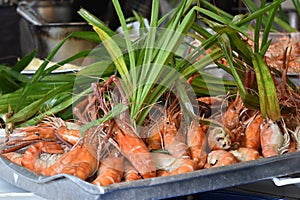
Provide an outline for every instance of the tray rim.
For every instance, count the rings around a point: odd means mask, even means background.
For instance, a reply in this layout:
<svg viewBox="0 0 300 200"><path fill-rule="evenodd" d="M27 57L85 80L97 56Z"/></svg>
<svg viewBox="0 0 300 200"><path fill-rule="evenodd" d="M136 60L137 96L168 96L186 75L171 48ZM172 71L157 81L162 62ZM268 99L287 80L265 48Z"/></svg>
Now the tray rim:
<svg viewBox="0 0 300 200"><path fill-rule="evenodd" d="M61 186L61 182L65 182L64 186L70 185L77 188L76 190L78 191L88 199L100 198L101 199L109 199L113 196L121 194L129 194L133 195L131 191L143 190L148 192L159 187L169 187L171 190L176 188L178 184L183 185L182 187L187 186L186 191L177 191L171 195L178 196L204 192L251 183L276 177L286 176L291 174L300 173L300 163L292 168L280 169L273 170L267 174L263 173L263 171L273 165L279 165L281 161L300 161L300 152L290 152L282 155L259 159L254 161L242 162L226 166L215 168L198 170L193 172L165 177L158 177L125 183L125 182L115 184L108 186L97 186L70 175L65 174L61 174L49 177L38 176L24 168L9 161L4 158L0 157L0 170L0 177L10 183L25 190L32 192L43 197L46 195L40 188L26 186L23 182L36 186L45 187L49 189L54 189L49 185L54 184ZM227 179L233 180L240 175L236 172L240 172L243 176L248 169L262 170L263 174L250 177L245 177L244 179L229 183ZM152 194L151 198L163 198L172 197L167 194L163 194L163 196L157 196L160 194ZM201 186L200 179L208 179L209 181L206 188ZM191 184L198 184L200 188L190 188ZM55 193L54 199L60 198L59 193ZM134 199L134 196L127 196L128 199ZM214 183L218 183L215 185L210 185ZM223 185L219 183L227 183Z"/></svg>

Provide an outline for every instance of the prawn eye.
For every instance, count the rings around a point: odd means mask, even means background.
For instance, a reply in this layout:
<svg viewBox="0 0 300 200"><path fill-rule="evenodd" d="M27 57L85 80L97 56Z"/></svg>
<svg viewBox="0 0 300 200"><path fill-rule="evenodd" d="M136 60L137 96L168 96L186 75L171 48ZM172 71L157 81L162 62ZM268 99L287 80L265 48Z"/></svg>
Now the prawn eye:
<svg viewBox="0 0 300 200"><path fill-rule="evenodd" d="M218 160L219 159L214 158L210 161L210 165L213 166L217 164Z"/></svg>
<svg viewBox="0 0 300 200"><path fill-rule="evenodd" d="M221 140L224 140L224 138L218 137L216 139L217 142L223 141Z"/></svg>
<svg viewBox="0 0 300 200"><path fill-rule="evenodd" d="M223 143L222 146L224 148L228 145L225 143Z"/></svg>

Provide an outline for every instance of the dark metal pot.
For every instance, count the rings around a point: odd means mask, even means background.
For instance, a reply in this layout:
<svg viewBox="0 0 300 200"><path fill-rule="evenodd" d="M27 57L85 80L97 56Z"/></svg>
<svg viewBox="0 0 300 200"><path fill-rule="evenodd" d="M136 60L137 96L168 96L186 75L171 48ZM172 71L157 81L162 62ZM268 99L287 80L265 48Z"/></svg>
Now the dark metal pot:
<svg viewBox="0 0 300 200"><path fill-rule="evenodd" d="M0 31L0 64L14 65L17 61L18 56L20 56L20 50L19 31L19 17L16 11L16 5L0 5L0 22L1 26Z"/></svg>
<svg viewBox="0 0 300 200"><path fill-rule="evenodd" d="M20 2L17 8L17 11L21 17L20 22L20 38L21 54L23 56L31 52L35 49L37 50L36 57L43 59L47 57L57 44L71 33L77 31L92 31L92 27L85 22L72 22L72 4L68 1L37 1L35 2ZM97 45L91 41L75 38L71 38L63 45L53 59L53 61L57 62L72 56L82 51L92 49ZM78 59L71 64L81 65L83 61L82 59Z"/></svg>

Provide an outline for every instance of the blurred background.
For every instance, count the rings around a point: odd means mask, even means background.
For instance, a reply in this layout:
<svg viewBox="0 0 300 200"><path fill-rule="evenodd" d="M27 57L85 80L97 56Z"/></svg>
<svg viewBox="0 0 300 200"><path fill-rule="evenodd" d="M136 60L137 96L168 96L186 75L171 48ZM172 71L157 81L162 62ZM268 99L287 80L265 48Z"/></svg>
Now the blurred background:
<svg viewBox="0 0 300 200"><path fill-rule="evenodd" d="M38 51L37 56L46 57L54 43L66 36L70 31L79 30L88 30L87 26L82 24L74 25L75 21L84 23L82 18L77 13L81 6L86 9L106 23L111 28L115 30L119 25L118 19L113 7L111 0L48 0L27 0L23 1L17 0L0 0L0 21L1 25L0 32L0 63L4 64L13 65L19 57L23 56L29 53L34 49ZM132 9L147 18L150 18L151 6L151 0L122 0L120 2L126 18L132 16ZM242 0L210 0L213 4L227 12L234 15L249 12L243 5ZM285 12L290 24L294 27L298 29L299 17L297 13L294 9L291 0L282 3L282 10ZM166 13L180 2L179 0L165 0L161 2L161 15ZM59 27L60 32L54 32L48 25L53 23L57 24L53 28ZM259 6L261 0L252 0ZM44 29L43 25L47 25L48 29ZM22 10L17 11L22 4ZM49 45L49 39L54 41Z"/></svg>

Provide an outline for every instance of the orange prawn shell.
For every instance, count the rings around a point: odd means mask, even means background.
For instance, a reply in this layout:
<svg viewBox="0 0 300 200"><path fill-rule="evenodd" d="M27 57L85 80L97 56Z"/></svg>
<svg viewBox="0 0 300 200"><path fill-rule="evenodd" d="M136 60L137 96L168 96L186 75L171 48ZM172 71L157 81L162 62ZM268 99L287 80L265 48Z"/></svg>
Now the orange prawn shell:
<svg viewBox="0 0 300 200"><path fill-rule="evenodd" d="M189 149L190 155L193 161L194 160L197 164L197 168L199 169L203 168L206 162L207 156L206 148L207 146L206 139L206 135L201 125L200 126L197 122L193 121L187 134L187 142Z"/></svg>
<svg viewBox="0 0 300 200"><path fill-rule="evenodd" d="M59 158L55 164L43 170L41 173L46 176L50 176L62 173L64 173L76 176L81 179L84 180L96 171L98 165L98 161L94 155L92 154L91 150L86 147L84 146L86 145L77 145L77 146Z"/></svg>
<svg viewBox="0 0 300 200"><path fill-rule="evenodd" d="M227 165L229 165L233 164L237 162L237 160L232 153L229 152L225 150L214 150L209 153L207 158L207 162L204 167L205 168L210 168L219 167Z"/></svg>
<svg viewBox="0 0 300 200"><path fill-rule="evenodd" d="M145 178L151 178L156 176L156 169L151 157L150 153L146 145L141 138L134 134L129 134L124 133L121 129L117 127L116 130L116 139L123 154L132 164L138 171L144 179Z"/></svg>
<svg viewBox="0 0 300 200"><path fill-rule="evenodd" d="M36 126L29 126L21 128L16 129L15 132L16 133L24 132L25 134L19 139L24 140L31 140L48 139L56 139L55 135L56 129L53 127L43 123Z"/></svg>
<svg viewBox="0 0 300 200"><path fill-rule="evenodd" d="M125 160L124 163L124 180L125 182L137 180L141 179L141 177L139 173L138 172L128 160Z"/></svg>
<svg viewBox="0 0 300 200"><path fill-rule="evenodd" d="M42 152L51 153L60 154L64 153L64 151L60 145L58 143L54 142L47 142L43 141L45 142L39 142L30 146L25 152L23 158L21 162L22 166L32 171L39 173L47 167L48 167L48 163L43 161L39 160L40 155Z"/></svg>
<svg viewBox="0 0 300 200"><path fill-rule="evenodd" d="M22 162L24 155L20 153L14 152L9 152L7 153L1 154L1 156L3 156L5 158L18 165L22 165Z"/></svg>
<svg viewBox="0 0 300 200"><path fill-rule="evenodd" d="M238 127L240 122L239 115L241 111L244 107L244 105L239 95L237 95L235 100L229 104L228 109L227 107L225 114L224 112L223 121L224 126L230 130L232 130Z"/></svg>
<svg viewBox="0 0 300 200"><path fill-rule="evenodd" d="M162 141L164 129L164 125L163 121L160 120L158 123L153 125L149 131L147 135L146 141L149 151L159 149L163 148L162 147Z"/></svg>
<svg viewBox="0 0 300 200"><path fill-rule="evenodd" d="M169 154L154 152L152 152L151 155L153 159L155 164L158 171L158 176L167 176L172 175L185 173L193 171L197 169L197 163L189 158L177 158Z"/></svg>
<svg viewBox="0 0 300 200"><path fill-rule="evenodd" d="M262 122L263 124L263 119L261 113L254 118L246 128L245 133L245 135L242 146L249 148L255 149L257 151L260 149L261 145L260 137L260 133L261 129L260 129Z"/></svg>
<svg viewBox="0 0 300 200"><path fill-rule="evenodd" d="M174 123L167 123L166 125L165 123L165 128L163 138L164 144L164 148L171 154L175 157L179 158L184 157L189 157L188 145L186 144L185 139L182 134L178 131Z"/></svg>
<svg viewBox="0 0 300 200"><path fill-rule="evenodd" d="M260 155L258 151L252 148L249 148L241 147L236 150L231 150L230 153L231 153L235 156L237 160L241 162L241 161L245 162L246 161L256 160L260 158Z"/></svg>
<svg viewBox="0 0 300 200"><path fill-rule="evenodd" d="M57 129L57 131L58 135L64 139L66 141L74 145L75 144L76 144L81 137L80 131L75 129L68 129L66 126L62 126Z"/></svg>
<svg viewBox="0 0 300 200"><path fill-rule="evenodd" d="M119 156L110 155L110 156L104 159L101 163L98 171L98 175L95 180L92 181L92 185L93 184L101 186L106 186L112 184L121 182L124 172L124 157L122 156L119 157Z"/></svg>

